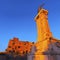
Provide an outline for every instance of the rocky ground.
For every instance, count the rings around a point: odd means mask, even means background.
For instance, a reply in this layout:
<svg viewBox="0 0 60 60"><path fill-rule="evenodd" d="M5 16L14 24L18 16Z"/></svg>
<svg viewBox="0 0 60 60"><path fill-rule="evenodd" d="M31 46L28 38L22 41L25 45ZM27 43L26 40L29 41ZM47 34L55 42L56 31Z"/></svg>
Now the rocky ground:
<svg viewBox="0 0 60 60"><path fill-rule="evenodd" d="M26 55L24 56L15 56L15 57L11 55L5 54L0 54L0 60L27 60L27 56Z"/></svg>

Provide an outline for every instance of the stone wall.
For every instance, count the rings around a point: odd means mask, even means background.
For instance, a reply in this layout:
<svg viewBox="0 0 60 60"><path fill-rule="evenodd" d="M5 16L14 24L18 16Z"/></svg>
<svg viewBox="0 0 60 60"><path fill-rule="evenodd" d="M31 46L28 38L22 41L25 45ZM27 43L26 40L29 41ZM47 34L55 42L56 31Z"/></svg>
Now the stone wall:
<svg viewBox="0 0 60 60"><path fill-rule="evenodd" d="M31 47L33 46L33 42L24 41L20 41L18 38L14 38L10 40L8 44L8 46L6 50L7 53L11 53L12 52L20 54L23 54L30 53ZM27 48L27 46L28 46L28 47Z"/></svg>

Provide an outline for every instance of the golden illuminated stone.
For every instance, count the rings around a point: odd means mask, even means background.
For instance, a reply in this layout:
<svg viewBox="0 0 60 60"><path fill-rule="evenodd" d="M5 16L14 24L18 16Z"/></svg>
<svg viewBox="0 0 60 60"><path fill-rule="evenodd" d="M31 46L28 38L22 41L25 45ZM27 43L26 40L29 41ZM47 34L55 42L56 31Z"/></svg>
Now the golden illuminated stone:
<svg viewBox="0 0 60 60"><path fill-rule="evenodd" d="M36 45L37 52L36 50L35 55L35 56L34 60L45 60L46 59L47 60L48 59L47 56L43 55L43 52L47 51L49 47L48 46L50 42L49 43L49 38L53 37L52 36L52 32L51 34L50 29L48 23L48 11L44 9L41 9L38 13L36 17L35 18L36 23L37 27L37 33L38 31L37 37L37 41L35 45Z"/></svg>

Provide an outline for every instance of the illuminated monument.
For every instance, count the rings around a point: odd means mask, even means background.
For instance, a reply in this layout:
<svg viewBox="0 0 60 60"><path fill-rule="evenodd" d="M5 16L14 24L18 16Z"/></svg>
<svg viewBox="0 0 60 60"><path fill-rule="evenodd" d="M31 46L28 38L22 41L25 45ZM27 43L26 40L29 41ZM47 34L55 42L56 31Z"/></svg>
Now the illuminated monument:
<svg viewBox="0 0 60 60"><path fill-rule="evenodd" d="M60 50L60 49L59 48L58 46L60 46L59 40L58 40L54 38L53 37L49 27L48 20L48 11L42 8L40 9L39 7L38 12L38 13L36 17L35 16L35 20L37 27L37 40L35 44L36 48L35 57L34 55L34 60L59 60L60 58L58 59L55 58L58 54L59 53L60 55L60 51L59 52L57 51ZM45 53L45 54L44 55L44 53ZM56 54L57 54L57 55L56 56Z"/></svg>
<svg viewBox="0 0 60 60"><path fill-rule="evenodd" d="M40 9L42 10L38 9L40 10L35 18L36 23L37 27L38 34L37 38L37 42L41 42L40 41L48 39L52 37L52 34L51 34L48 22L48 18L47 14L48 16L48 11L44 9Z"/></svg>
<svg viewBox="0 0 60 60"><path fill-rule="evenodd" d="M35 17L36 25L37 25L37 32L38 32L38 36L37 36L36 49L37 49L37 52L35 53L36 55L35 55L35 60L45 60L46 57L44 55L42 55L42 53L48 50L49 39L52 37L52 33L50 32L50 29L48 24L48 11L44 9L39 9L37 16ZM41 54L41 55L40 55Z"/></svg>

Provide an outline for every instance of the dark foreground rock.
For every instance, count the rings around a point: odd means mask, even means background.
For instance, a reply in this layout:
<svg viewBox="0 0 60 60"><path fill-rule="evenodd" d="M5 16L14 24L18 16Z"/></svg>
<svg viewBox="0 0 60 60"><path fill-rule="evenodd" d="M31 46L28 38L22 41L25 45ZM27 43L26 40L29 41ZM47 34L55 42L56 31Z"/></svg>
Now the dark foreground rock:
<svg viewBox="0 0 60 60"><path fill-rule="evenodd" d="M27 56L26 55L24 56L17 56L15 57L11 55L4 54L0 54L0 60L27 60Z"/></svg>

